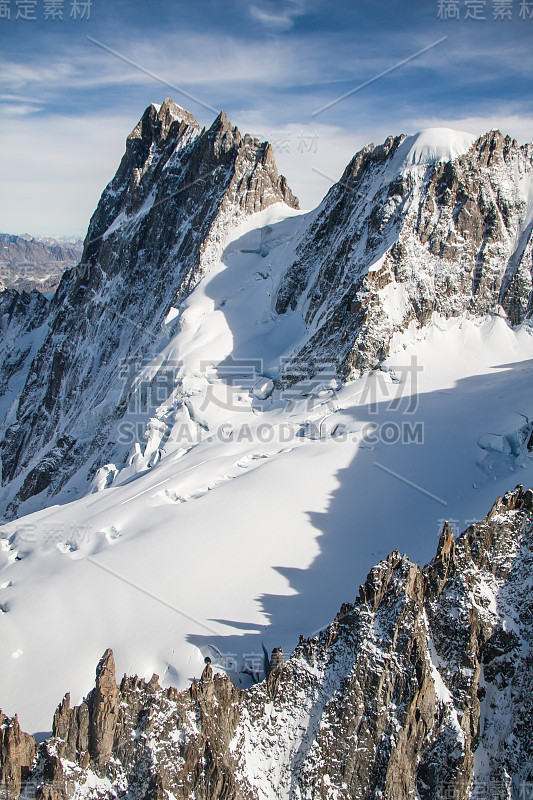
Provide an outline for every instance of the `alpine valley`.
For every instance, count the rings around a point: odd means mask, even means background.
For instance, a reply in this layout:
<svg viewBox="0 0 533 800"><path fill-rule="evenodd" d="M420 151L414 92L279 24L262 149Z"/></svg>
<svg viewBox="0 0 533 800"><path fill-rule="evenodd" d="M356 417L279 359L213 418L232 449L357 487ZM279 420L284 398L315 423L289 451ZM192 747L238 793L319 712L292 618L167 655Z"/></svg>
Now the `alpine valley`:
<svg viewBox="0 0 533 800"><path fill-rule="evenodd" d="M515 799L533 796L532 659L533 475L533 150L494 130L479 137L438 127L358 151L316 210L304 212L278 169L271 145L239 132L222 111L208 130L169 98L145 110L89 224L80 263L64 271L55 293L9 287L0 293L0 515L0 794L3 798L205 800L434 800Z"/></svg>

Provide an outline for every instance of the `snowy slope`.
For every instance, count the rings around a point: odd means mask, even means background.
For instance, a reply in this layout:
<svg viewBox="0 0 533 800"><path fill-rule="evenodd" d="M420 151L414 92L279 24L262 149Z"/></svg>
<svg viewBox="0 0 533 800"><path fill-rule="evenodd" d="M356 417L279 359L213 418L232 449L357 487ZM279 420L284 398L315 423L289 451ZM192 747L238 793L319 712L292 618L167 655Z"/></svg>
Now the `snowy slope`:
<svg viewBox="0 0 533 800"><path fill-rule="evenodd" d="M66 505L56 505L3 525L0 580L0 669L9 692L0 698L0 706L8 714L17 712L26 730L44 730L67 685L77 703L90 687L95 662L107 646L114 649L119 673L160 674L163 685L184 686L202 671L204 654L209 651L237 683L250 677L237 671L244 664L260 670L263 644L292 650L300 633L309 635L331 620L341 602L351 599L370 566L396 548L423 564L432 556L445 517L461 528L484 512L513 482L533 483L532 464L526 449L508 458L492 451L494 470L479 466L489 451L477 446L482 436L510 434L527 424L521 414L533 417L531 394L533 339L527 323L514 330L503 317L446 320L437 317L425 328L398 333L384 368L342 386L331 373L268 395L280 361L306 333L300 311L275 314L275 291L286 261L308 221L280 203L251 218L229 236L196 288L169 317L170 340L152 364L144 367L152 386L173 371L170 391L147 408L132 407L123 424L142 422L149 435L130 444L130 466L110 464L94 477L93 493Z"/></svg>
<svg viewBox="0 0 533 800"><path fill-rule="evenodd" d="M66 276L51 307L28 319L4 293L11 357L3 360L4 472L3 503L20 516L0 528L0 669L8 694L0 696L0 707L32 731L44 730L67 685L77 703L91 686L94 664L107 646L114 649L119 672L160 675L163 685L185 686L201 672L206 653L241 686L262 670L263 645L291 651L301 634L309 635L329 622L343 601L350 600L372 565L396 548L421 564L431 559L444 518L462 531L515 482L532 485L530 435L533 341L529 310L531 286L531 150L492 133L472 144L470 136L439 129L396 139L358 154L318 209L303 215L276 169L269 146L240 135L222 114L205 133L188 113L168 101L160 108L150 107L128 141L127 154L92 218L81 270ZM300 355L318 356L310 371ZM380 360L380 370L358 374Z"/></svg>

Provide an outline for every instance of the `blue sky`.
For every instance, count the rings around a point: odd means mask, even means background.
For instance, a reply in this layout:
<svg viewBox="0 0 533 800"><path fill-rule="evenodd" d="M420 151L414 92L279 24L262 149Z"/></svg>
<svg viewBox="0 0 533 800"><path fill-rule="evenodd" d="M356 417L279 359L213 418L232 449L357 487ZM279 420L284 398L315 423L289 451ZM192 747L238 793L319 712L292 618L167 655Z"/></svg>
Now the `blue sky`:
<svg viewBox="0 0 533 800"><path fill-rule="evenodd" d="M0 231L83 235L100 193L118 165L126 137L148 104L170 96L191 111L201 123L208 126L220 107L240 129L273 140L279 167L306 208L314 206L328 189L330 179L337 178L353 153L369 141L379 142L392 133L410 133L428 126L442 125L478 133L496 127L524 142L533 140L533 100L531 90L533 67L533 0L373 0L204 0L139 2L135 0L93 0L89 19L71 19L72 0L62 2L64 19L44 19L47 0L35 0L35 20L14 18L28 0L9 0L0 6L10 7L11 19L0 18ZM433 43L432 49L317 115L313 112ZM439 5L458 8L459 19L439 19ZM137 69L90 40L88 36L138 64ZM157 74L175 87L164 86L141 69ZM466 19L476 5L484 20Z"/></svg>

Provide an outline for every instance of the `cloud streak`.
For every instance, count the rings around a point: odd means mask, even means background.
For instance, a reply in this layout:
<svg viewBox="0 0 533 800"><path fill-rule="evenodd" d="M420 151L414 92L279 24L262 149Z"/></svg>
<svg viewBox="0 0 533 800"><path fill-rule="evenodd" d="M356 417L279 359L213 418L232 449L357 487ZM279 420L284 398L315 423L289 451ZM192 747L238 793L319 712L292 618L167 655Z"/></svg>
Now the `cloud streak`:
<svg viewBox="0 0 533 800"><path fill-rule="evenodd" d="M282 3L278 3L277 6L272 3L260 5L256 3L249 6L249 12L252 19L258 21L268 28L280 32L287 31L294 27L296 19L304 15L308 9L305 0L286 0Z"/></svg>

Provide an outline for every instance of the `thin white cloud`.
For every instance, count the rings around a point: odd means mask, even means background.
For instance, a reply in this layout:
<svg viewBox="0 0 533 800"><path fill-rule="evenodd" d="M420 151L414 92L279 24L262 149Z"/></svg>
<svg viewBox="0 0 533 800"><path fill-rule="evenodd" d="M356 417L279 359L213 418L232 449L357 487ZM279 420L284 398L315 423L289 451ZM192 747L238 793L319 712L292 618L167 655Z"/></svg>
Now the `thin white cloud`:
<svg viewBox="0 0 533 800"><path fill-rule="evenodd" d="M290 30L294 25L296 19L306 13L306 5L305 0L284 0L286 2L276 5L271 2L267 4L263 3L262 5L254 4L249 7L249 12L253 19L257 20L267 27L279 32Z"/></svg>
<svg viewBox="0 0 533 800"><path fill-rule="evenodd" d="M10 61L5 59L0 62L0 86L4 87L4 91L12 91L35 85L47 84L53 86L59 84L63 85L74 77L76 70L76 63L62 57L54 59L51 64L47 57L45 65L42 60L32 65L25 60L20 62Z"/></svg>
<svg viewBox="0 0 533 800"><path fill-rule="evenodd" d="M375 39L360 40L355 49L352 37L318 33L298 35L292 32L283 37L271 36L266 39L195 31L164 32L154 38L134 35L126 28L108 42L113 48L213 107L255 106L258 95L265 105L292 114L293 105L298 105L306 115L349 88L367 80L431 41L427 34L419 30L399 41L394 32L384 31L377 47ZM10 60L0 61L0 91L6 94L37 95L43 103L63 102L67 92L100 89L114 91L125 86L144 89L153 86L153 95L158 97L162 92L154 79L87 41L80 46L65 45L60 54L44 54L33 62L27 58L21 63ZM421 58L406 65L394 78L406 82L406 103L411 91L415 90L420 69L428 83L432 71L452 87L457 80L457 104L461 104L461 86L489 86L494 77L496 51L481 37L464 45L462 39L450 39ZM497 49L498 74L515 75L533 67L533 51L517 41L516 48ZM339 116L351 116L387 88L388 77L353 97L348 98L330 113L327 121L339 121ZM290 4L253 5L259 12L292 21L306 8L297 0ZM201 113L187 98L166 90L191 111ZM285 102L284 110L282 100L289 91L301 95Z"/></svg>
<svg viewBox="0 0 533 800"><path fill-rule="evenodd" d="M250 6L250 13L253 18L267 25L278 29L279 30L289 30L294 24L292 17L285 13L277 14L265 11L255 6Z"/></svg>
<svg viewBox="0 0 533 800"><path fill-rule="evenodd" d="M293 27L297 18L306 14L308 3L304 0L262 0L262 2L255 2L247 7L251 17L266 27L266 28L279 33L288 31Z"/></svg>
<svg viewBox="0 0 533 800"><path fill-rule="evenodd" d="M310 53L305 56L304 49L296 51L275 40L260 42L238 40L234 37L219 37L207 34L179 37L168 35L159 36L156 41L142 37L136 40L127 37L109 42L102 36L102 42L146 69L158 74L170 82L187 87L196 86L219 89L227 85L282 86L291 80L298 82L306 72L315 71ZM101 88L127 84L134 86L154 83L153 79L87 40L86 46L64 51L60 56L41 58L34 63L0 60L0 92L35 92L49 96L58 90Z"/></svg>
<svg viewBox="0 0 533 800"><path fill-rule="evenodd" d="M316 205L327 191L329 183L312 168L338 179L355 152L369 142L381 143L389 134L410 133L425 127L444 126L480 133L496 127L524 142L533 139L533 126L526 99L504 107L493 105L486 115L487 95L480 91L479 101L462 114L461 88L442 105L442 116L413 104L408 92L395 104L379 108L377 89L340 103L334 116L311 120L311 110L339 95L338 82L361 82L429 42L421 30L399 40L395 32L385 31L377 49L375 40L359 41L356 49L351 38L316 34L240 38L235 35L193 31L162 33L156 38L141 37L124 28L111 42L112 47L218 108L224 107L241 132L260 133L264 139L277 137L276 156L280 168L305 207ZM0 159L3 189L0 211L6 231L41 233L83 233L103 188L118 166L126 136L151 100L160 102L167 93L198 116L202 124L210 124L212 117L177 94L87 41L83 46L63 48L60 55L43 55L34 62L5 62L0 68L0 91L3 143ZM490 81L491 71L486 67L497 58L502 74L516 74L533 61L533 51L524 52L523 45L491 52L488 42L474 39L461 58L461 41L452 42L431 52L429 61L406 65L404 78L407 88L415 88L419 68L429 86L428 68L451 84L460 72L469 83ZM110 116L95 113L91 105L75 116L45 114L48 104L66 103L72 91L78 108L85 91L97 88L115 104ZM252 7L277 16L280 25L306 11L303 3L268 5L257 0ZM266 27L279 23L264 20ZM23 126L20 118L32 121Z"/></svg>
<svg viewBox="0 0 533 800"><path fill-rule="evenodd" d="M0 115L7 117L18 117L31 115L41 110L42 106L31 105L22 103L12 103L0 102Z"/></svg>
<svg viewBox="0 0 533 800"><path fill-rule="evenodd" d="M43 102L37 98L25 95L21 95L9 92L7 93L0 93L0 101L3 102L22 103L26 103L34 105L39 105Z"/></svg>

